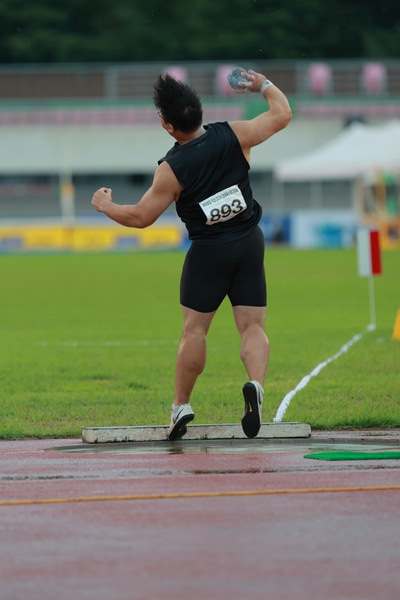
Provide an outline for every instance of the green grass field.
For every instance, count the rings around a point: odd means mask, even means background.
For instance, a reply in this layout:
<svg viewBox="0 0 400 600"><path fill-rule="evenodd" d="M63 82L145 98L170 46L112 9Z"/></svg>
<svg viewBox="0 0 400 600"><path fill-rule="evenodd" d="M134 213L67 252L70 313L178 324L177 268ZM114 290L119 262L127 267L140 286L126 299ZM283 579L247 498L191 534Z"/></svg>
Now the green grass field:
<svg viewBox="0 0 400 600"><path fill-rule="evenodd" d="M0 439L80 436L83 426L102 426L167 424L173 395L175 357L181 333L181 316L178 291L183 252L157 253L1 256ZM358 332L365 334L348 352L329 365L302 390L294 396L284 420L309 422L313 428L391 427L400 425L400 341L391 340L396 313L400 306L400 252L386 252L383 256L384 275L375 278L377 326L376 331L364 333L370 321L368 280L357 276L356 250L297 251L289 249L268 248L266 255L268 294L267 332L272 345L262 420L272 420L284 396L319 363L332 356ZM243 407L241 391L246 375L238 357L240 340L235 328L229 303L225 302L214 320L208 338L208 362L191 398L197 423L240 422Z"/></svg>

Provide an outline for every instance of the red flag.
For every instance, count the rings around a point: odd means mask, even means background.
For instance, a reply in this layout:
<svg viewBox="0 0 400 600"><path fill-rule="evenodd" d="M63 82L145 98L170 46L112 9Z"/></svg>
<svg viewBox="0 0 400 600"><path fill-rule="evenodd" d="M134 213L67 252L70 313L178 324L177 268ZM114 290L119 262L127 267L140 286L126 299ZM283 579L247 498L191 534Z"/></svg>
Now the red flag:
<svg viewBox="0 0 400 600"><path fill-rule="evenodd" d="M380 242L379 231L363 229L357 232L358 271L360 276L380 275L382 272Z"/></svg>

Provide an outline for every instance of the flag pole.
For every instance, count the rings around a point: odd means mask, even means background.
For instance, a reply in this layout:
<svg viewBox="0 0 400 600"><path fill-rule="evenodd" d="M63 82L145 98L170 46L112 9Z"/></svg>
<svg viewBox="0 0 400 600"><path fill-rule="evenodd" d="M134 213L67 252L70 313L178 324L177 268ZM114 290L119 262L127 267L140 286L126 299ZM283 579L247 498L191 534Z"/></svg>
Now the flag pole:
<svg viewBox="0 0 400 600"><path fill-rule="evenodd" d="M370 324L369 329L374 330L376 329L376 317L375 302L374 279L373 275L369 275L369 292L370 314Z"/></svg>

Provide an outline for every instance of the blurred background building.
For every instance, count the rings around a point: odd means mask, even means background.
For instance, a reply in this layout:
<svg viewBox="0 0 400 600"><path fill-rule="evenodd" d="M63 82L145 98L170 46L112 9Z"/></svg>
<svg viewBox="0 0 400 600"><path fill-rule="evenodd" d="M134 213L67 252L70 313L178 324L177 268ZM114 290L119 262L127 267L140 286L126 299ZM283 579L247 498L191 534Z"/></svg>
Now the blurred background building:
<svg viewBox="0 0 400 600"><path fill-rule="evenodd" d="M115 201L121 203L137 202L150 185L157 162L174 143L161 127L152 102L152 86L159 73L167 72L194 87L202 98L206 121L246 119L261 113L266 102L256 94L235 95L227 84L226 76L232 65L262 71L287 94L293 111L293 119L289 127L252 151L251 178L254 195L264 208L262 225L267 242L292 244L297 247L351 246L359 223L381 228L384 247L400 248L400 140L398 136L400 117L400 59L338 59L325 60L261 59L123 62L107 63L98 62L0 63L0 252L28 250L98 250L152 247L180 247L186 243L185 233L172 208L148 231L134 231L114 225L92 210L91 195L100 186L112 187ZM351 130L359 131L359 147L353 146L350 154L343 152L350 142L343 135ZM383 126L390 131L390 140L375 133ZM330 169L315 161L316 156L325 157ZM335 155L330 147L335 141L340 145ZM374 138L361 137L367 132L375 134Z"/></svg>

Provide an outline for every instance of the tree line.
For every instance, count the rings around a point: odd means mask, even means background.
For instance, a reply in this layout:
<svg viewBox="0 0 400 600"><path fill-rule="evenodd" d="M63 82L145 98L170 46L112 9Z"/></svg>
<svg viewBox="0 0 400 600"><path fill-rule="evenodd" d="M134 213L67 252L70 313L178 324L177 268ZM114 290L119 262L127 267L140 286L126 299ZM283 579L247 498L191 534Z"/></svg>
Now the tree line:
<svg viewBox="0 0 400 600"><path fill-rule="evenodd" d="M254 60L285 59L400 58L400 2L396 0L337 0L333 3L316 0L175 0L68 0L61 2L57 0L0 0L0 63L120 62L153 61L228 60L240 59Z"/></svg>

